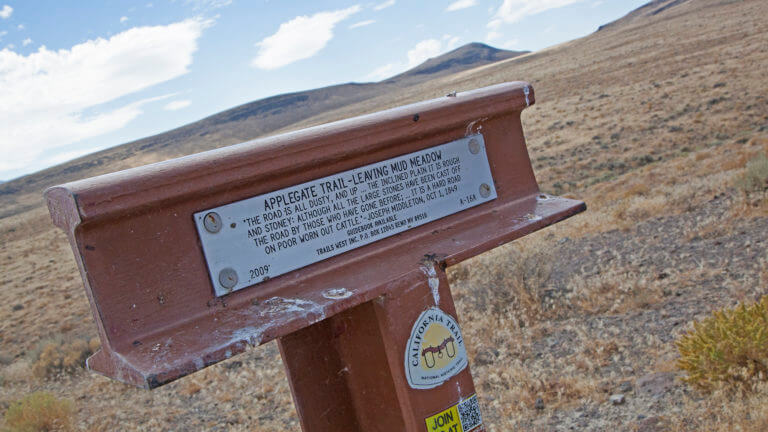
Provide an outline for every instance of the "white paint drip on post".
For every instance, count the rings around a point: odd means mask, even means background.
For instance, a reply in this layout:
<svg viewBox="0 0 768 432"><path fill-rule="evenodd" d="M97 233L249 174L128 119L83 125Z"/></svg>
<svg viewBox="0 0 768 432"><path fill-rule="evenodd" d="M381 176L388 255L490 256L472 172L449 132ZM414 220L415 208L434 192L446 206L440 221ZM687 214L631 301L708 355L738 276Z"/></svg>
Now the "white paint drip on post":
<svg viewBox="0 0 768 432"><path fill-rule="evenodd" d="M481 124L476 127L475 127L477 124L482 122L488 119L487 117L483 117L472 121L467 125L465 132L465 137L468 137L472 135L479 134L482 130L482 124Z"/></svg>
<svg viewBox="0 0 768 432"><path fill-rule="evenodd" d="M422 272L427 276L428 280L428 284L432 293L435 302L435 306L439 306L440 297L439 292L439 278L437 275L435 268L435 264L436 263L432 262L427 265L423 265L421 268Z"/></svg>
<svg viewBox="0 0 768 432"><path fill-rule="evenodd" d="M529 97L530 91L529 86L526 85L523 90L525 97L526 107L528 107L530 106L530 102Z"/></svg>

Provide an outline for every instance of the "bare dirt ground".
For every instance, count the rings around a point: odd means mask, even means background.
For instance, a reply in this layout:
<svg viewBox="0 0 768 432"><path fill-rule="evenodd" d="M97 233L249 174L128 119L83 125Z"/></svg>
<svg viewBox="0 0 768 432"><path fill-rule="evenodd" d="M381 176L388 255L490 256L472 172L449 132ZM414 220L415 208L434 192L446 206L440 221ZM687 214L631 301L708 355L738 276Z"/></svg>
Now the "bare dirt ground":
<svg viewBox="0 0 768 432"><path fill-rule="evenodd" d="M527 430L556 431L768 430L768 386L742 396L722 391L706 394L681 383L674 341L696 321L717 309L768 295L768 197L764 192L747 194L736 185L748 162L768 150L768 5L765 1L686 0L653 15L648 14L557 47L430 82L419 93L391 94L305 121L299 127L503 81L523 79L534 83L538 101L523 117L536 174L544 191L576 197L589 203L588 212L449 270L484 417L490 431ZM76 427L83 430L300 430L275 344L271 343L151 392L131 388L68 366L89 350L96 334L85 294L65 237L51 226L45 208L39 207L0 221L0 413L21 396L43 389L74 402ZM615 405L608 398L623 394L623 403Z"/></svg>

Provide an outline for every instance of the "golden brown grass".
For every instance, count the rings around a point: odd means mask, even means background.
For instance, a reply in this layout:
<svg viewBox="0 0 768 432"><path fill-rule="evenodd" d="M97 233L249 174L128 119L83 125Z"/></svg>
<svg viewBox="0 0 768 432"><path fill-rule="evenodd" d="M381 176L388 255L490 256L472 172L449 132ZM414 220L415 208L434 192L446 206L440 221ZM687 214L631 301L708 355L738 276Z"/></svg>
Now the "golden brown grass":
<svg viewBox="0 0 768 432"><path fill-rule="evenodd" d="M729 388L718 389L706 397L701 397L697 395L686 397L683 408L679 414L671 419L668 425L668 430L678 432L697 432L701 431L722 432L759 432L768 430L768 384L763 383L754 390L746 393L735 392Z"/></svg>
<svg viewBox="0 0 768 432"><path fill-rule="evenodd" d="M452 281L468 280L475 284L481 284L488 288L475 290L470 301L478 311L487 311L496 316L503 316L513 321L517 327L531 326L551 315L552 305L547 302L544 291L549 288L548 283L552 269L550 252L539 248L521 248L505 247L490 260L479 260L471 266L461 266L456 275L451 277Z"/></svg>
<svg viewBox="0 0 768 432"><path fill-rule="evenodd" d="M746 390L752 389L758 381L768 381L768 295L759 302L749 305L742 303L738 307L714 312L712 316L694 324L693 328L676 342L681 356L678 364L680 368L687 372L686 382L703 389L710 389L721 384L741 387Z"/></svg>
<svg viewBox="0 0 768 432"><path fill-rule="evenodd" d="M49 378L59 376L62 374L71 373L84 368L86 359L98 349L100 345L98 338L93 338L86 340L78 338L72 339L59 337L45 339L41 341L36 349L28 354L32 363L32 370L33 374L40 378Z"/></svg>
<svg viewBox="0 0 768 432"><path fill-rule="evenodd" d="M768 155L761 153L748 162L745 158L741 166L745 166L745 170L740 176L736 178L735 186L748 194L764 192L768 187Z"/></svg>
<svg viewBox="0 0 768 432"><path fill-rule="evenodd" d="M59 399L47 392L35 392L11 404L5 414L6 427L2 431L13 432L66 432L74 430L72 422L73 406L72 402L64 399Z"/></svg>
<svg viewBox="0 0 768 432"><path fill-rule="evenodd" d="M649 275L626 268L609 268L592 277L574 276L571 282L571 292L566 299L575 310L591 315L606 313L616 314L645 308L661 301L664 287L669 282L657 281L655 275Z"/></svg>

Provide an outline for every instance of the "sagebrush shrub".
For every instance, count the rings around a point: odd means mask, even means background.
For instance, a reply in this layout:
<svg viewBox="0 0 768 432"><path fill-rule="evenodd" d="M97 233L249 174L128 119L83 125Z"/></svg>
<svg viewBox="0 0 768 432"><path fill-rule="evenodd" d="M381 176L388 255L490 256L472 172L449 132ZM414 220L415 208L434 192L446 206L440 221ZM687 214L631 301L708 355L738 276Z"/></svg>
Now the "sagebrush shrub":
<svg viewBox="0 0 768 432"><path fill-rule="evenodd" d="M13 432L22 432L55 431L64 432L73 430L72 423L73 406L69 400L59 399L47 392L41 392L32 393L11 404L5 414L6 429L2 431Z"/></svg>
<svg viewBox="0 0 768 432"><path fill-rule="evenodd" d="M734 384L747 388L751 387L756 381L764 381L768 379L768 296L764 296L761 301L751 305L741 304L733 309L726 309L714 312L712 316L694 324L694 328L679 339L676 344L681 356L677 365L689 375L683 380L697 387L707 390L723 383Z"/></svg>
<svg viewBox="0 0 768 432"><path fill-rule="evenodd" d="M768 189L768 156L762 153L747 163L745 171L736 179L736 186L746 193L760 192Z"/></svg>
<svg viewBox="0 0 768 432"><path fill-rule="evenodd" d="M93 339L89 341L82 339L66 339L59 337L45 340L40 343L37 350L30 354L33 361L32 368L33 374L40 378L47 378L54 377L61 374L70 373L84 367L85 360L99 348L98 339Z"/></svg>

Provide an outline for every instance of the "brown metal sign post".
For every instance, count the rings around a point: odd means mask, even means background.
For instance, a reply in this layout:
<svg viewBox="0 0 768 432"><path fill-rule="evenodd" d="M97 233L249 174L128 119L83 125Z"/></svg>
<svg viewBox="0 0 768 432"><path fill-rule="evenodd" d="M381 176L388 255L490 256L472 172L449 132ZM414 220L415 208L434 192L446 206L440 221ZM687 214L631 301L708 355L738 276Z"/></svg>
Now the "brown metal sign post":
<svg viewBox="0 0 768 432"><path fill-rule="evenodd" d="M584 203L539 193L525 144L519 113L534 102L533 90L526 82L507 83L155 164L57 186L45 191L53 222L68 233L98 327L102 348L87 361L89 369L124 382L147 388L157 387L244 351L247 344L258 345L277 338L303 431L483 431L465 346L444 268L585 210Z"/></svg>

